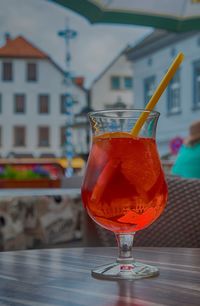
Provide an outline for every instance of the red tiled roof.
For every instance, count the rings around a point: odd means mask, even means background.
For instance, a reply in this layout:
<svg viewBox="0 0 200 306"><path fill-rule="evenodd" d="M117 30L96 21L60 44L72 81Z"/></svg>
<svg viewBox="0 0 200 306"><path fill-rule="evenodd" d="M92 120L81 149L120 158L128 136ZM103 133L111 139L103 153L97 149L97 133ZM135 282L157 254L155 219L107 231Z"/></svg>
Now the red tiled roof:
<svg viewBox="0 0 200 306"><path fill-rule="evenodd" d="M21 36L16 37L18 38L13 39L9 39L4 46L0 48L0 57L19 58L33 58L44 59L49 58L48 55L36 47L31 43Z"/></svg>

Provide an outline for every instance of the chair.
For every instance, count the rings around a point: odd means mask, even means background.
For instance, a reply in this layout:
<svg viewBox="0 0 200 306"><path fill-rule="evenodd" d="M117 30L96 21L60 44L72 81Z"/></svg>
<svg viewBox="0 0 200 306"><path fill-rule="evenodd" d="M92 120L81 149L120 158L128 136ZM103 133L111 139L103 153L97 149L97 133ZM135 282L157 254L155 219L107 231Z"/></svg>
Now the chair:
<svg viewBox="0 0 200 306"><path fill-rule="evenodd" d="M200 180L194 179L184 179L173 176L168 176L167 179L169 194L168 202L164 211L160 217L151 225L145 229L136 233L135 237L134 246L157 247L200 247ZM94 245L111 246L116 245L114 234L102 228L92 221L85 220L88 223L86 231L85 244L88 245Z"/></svg>

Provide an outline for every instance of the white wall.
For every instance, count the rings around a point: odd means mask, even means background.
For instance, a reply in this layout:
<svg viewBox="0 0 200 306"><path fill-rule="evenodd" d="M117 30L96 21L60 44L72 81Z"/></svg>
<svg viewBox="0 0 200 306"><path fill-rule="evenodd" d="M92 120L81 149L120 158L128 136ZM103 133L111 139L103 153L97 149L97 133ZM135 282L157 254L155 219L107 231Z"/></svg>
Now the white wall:
<svg viewBox="0 0 200 306"><path fill-rule="evenodd" d="M38 68L38 82L26 82L26 60L13 59L13 68L14 80L11 82L4 82L0 79L0 92L2 96L2 112L0 115L0 124L2 127L2 146L0 149L0 154L5 157L9 152L32 153L33 155L38 156L42 153L52 153L60 156L62 152L60 145L60 127L66 125L66 115L60 113L60 95L69 91L63 81L64 77L61 71L53 64L48 60L37 60ZM26 147L17 148L13 146L13 125L25 125L27 129ZM50 127L50 147L38 148L38 140L37 127L41 125L45 125ZM87 104L86 92L75 85L72 86L72 95L74 95L79 102L79 103L74 106L74 112L79 113ZM13 97L17 93L26 95L26 114L15 114L13 107L14 104ZM38 94L48 94L50 97L50 114L38 114ZM2 66L1 64L4 59L0 58L0 78L2 74ZM30 60L30 62L34 62L34 60Z"/></svg>
<svg viewBox="0 0 200 306"><path fill-rule="evenodd" d="M97 81L92 84L91 89L91 104L92 108L96 110L105 109L105 105L107 104L111 104L116 103L119 97L121 98L122 102L126 103L128 109L129 108L133 108L134 103L134 99L132 90L112 90L111 88L111 84L110 80L111 76L128 76L132 77L132 73L131 64L126 58L124 54L123 54L113 63L99 79L97 79Z"/></svg>

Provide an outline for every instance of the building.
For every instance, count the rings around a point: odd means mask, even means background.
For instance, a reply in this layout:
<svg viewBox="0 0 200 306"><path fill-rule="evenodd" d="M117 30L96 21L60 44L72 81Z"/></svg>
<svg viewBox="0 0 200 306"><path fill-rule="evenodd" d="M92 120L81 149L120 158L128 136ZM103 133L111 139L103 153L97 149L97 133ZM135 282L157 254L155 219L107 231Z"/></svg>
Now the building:
<svg viewBox="0 0 200 306"><path fill-rule="evenodd" d="M127 47L115 58L113 60L92 83L90 93L91 103L91 107L95 110L107 109L116 108L133 108L134 103L133 98L133 72L131 67L131 63L127 59L125 54L129 47Z"/></svg>
<svg viewBox="0 0 200 306"><path fill-rule="evenodd" d="M157 133L157 140L161 156L170 152L170 143L178 137L183 138L187 135L189 126L193 120L200 120L200 32L172 33L161 30L156 30L134 47L128 51L127 55L129 60L133 63L134 73L134 82L135 108L144 108L146 104L149 100L156 87L159 83L178 52L184 52L185 58L181 66L178 70L162 96L155 109L161 113L159 121Z"/></svg>
<svg viewBox="0 0 200 306"><path fill-rule="evenodd" d="M0 154L2 157L13 156L58 156L65 156L64 148L66 124L65 96L68 91L64 78L64 71L45 53L22 36L12 39L8 35L5 45L0 48ZM83 86L83 80L79 78L71 85L71 90L74 102L73 109L74 114L80 113L87 105L87 93ZM82 129L76 129L73 136L75 154L85 153L88 149L86 143L86 132Z"/></svg>

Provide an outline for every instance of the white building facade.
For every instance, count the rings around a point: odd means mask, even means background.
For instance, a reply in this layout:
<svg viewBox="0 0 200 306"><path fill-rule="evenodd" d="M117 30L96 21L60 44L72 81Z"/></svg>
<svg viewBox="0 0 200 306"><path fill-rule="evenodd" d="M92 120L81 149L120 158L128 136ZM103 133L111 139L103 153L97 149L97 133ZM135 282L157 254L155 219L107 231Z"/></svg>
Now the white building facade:
<svg viewBox="0 0 200 306"><path fill-rule="evenodd" d="M172 61L179 52L184 52L185 58L181 66L157 104L156 109L161 114L158 125L157 134L157 141L161 156L170 153L170 144L173 140L179 137L183 139L188 135L188 129L190 124L196 120L200 120L200 32L188 32L179 34L156 30L128 52L128 58L133 63L134 73L134 82L135 108L144 108L159 83L166 72Z"/></svg>
<svg viewBox="0 0 200 306"><path fill-rule="evenodd" d="M44 156L64 156L64 149L66 118L64 103L64 96L68 91L64 79L64 72L53 62L49 56L34 46L23 37L18 37L13 40L9 39L6 44L0 50L0 150L1 157L6 157L12 155L31 155L35 157ZM72 96L76 102L73 107L74 114L81 112L82 109L87 106L87 94L85 90L73 83L71 87ZM75 131L74 136L75 153L78 154L82 151L87 151L86 144L86 134L83 129L82 131Z"/></svg>
<svg viewBox="0 0 200 306"><path fill-rule="evenodd" d="M128 48L124 49L109 65L94 81L91 86L91 106L94 110L109 109L118 107L119 108L133 108L134 103L133 90L133 72L131 63L126 59L125 53Z"/></svg>

